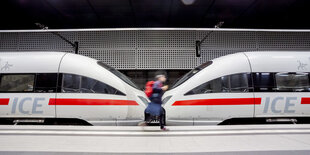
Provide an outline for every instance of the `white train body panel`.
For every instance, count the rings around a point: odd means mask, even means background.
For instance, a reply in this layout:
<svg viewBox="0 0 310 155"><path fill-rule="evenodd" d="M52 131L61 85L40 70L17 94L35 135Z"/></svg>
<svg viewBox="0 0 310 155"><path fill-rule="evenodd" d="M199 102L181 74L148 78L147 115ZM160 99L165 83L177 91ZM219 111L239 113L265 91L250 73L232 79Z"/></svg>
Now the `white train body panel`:
<svg viewBox="0 0 310 155"><path fill-rule="evenodd" d="M57 73L58 71L60 62L65 53L59 52L2 52L1 51L0 56L1 73L34 73L38 72L51 73Z"/></svg>
<svg viewBox="0 0 310 155"><path fill-rule="evenodd" d="M49 105L49 98L55 98L57 93L39 93L41 94L33 93L0 93L0 99L8 99L8 105L0 105L0 117L40 117L51 118L55 117L55 105ZM43 73L57 73L59 65L64 53L56 52L45 52L45 56L41 57L43 53L39 53L34 54L33 52L26 53L22 52L2 52L0 55L0 60L1 74L32 73L42 72ZM33 106L37 104L39 106Z"/></svg>
<svg viewBox="0 0 310 155"><path fill-rule="evenodd" d="M147 98L143 92L131 86L121 79L105 68L97 64L96 60L86 57L69 53L53 52L4 52L0 53L1 67L5 67L5 65L8 62L10 66L6 66L8 68L1 69L1 75L11 74L40 73L54 73L61 74L64 78L65 74L74 75L80 79L79 88L81 92L83 85L83 79L91 81L95 84L99 83L103 85L110 85L106 89L118 90L116 91L122 95L116 94L96 93L88 92L84 93L72 92L67 92L63 90L51 93L25 92L0 92L0 117L8 117L12 118L16 117L23 118L34 117L45 118L49 117L62 118L77 118L85 120L94 125L133 125L144 119L144 110L146 105L139 97ZM64 79L59 78L57 84L62 83L61 88L64 84Z"/></svg>
<svg viewBox="0 0 310 155"><path fill-rule="evenodd" d="M229 55L212 60L213 63L197 73L180 85L166 92L163 97L164 101L164 107L166 111L167 124L172 125L200 125L217 124L225 120L232 118L274 117L310 117L310 88L308 92L255 92L253 86L253 91L241 92L233 92L232 85L236 85L232 81L232 75L240 75L248 76L247 81L252 80L251 76L255 73L270 73L293 72L310 73L310 52L246 52ZM218 78L224 81L224 77L230 77L230 92L223 92L187 94L192 90L200 87L207 82L212 83L211 81ZM171 98L165 102L166 97ZM248 84L248 91L250 89Z"/></svg>
<svg viewBox="0 0 310 155"><path fill-rule="evenodd" d="M260 92L255 92L255 97L262 99L261 104L255 105L255 117L294 117L292 116L300 117L310 117L310 105L306 104L302 104L302 98L310 97L310 92L274 92L270 93ZM310 73L310 52L283 52L279 53L273 52L263 52L265 53L257 52L247 53L246 54L251 62L252 72L301 72Z"/></svg>
<svg viewBox="0 0 310 155"><path fill-rule="evenodd" d="M55 105L49 105L49 100L50 98L54 98L56 97L56 93L48 93L44 94L30 93L24 94L26 93L4 93L6 94L1 93L0 96L1 99L8 99L8 102L9 101L7 105L0 105L0 117L4 117L13 118L15 117L20 118L25 117L30 118L34 117L35 118L39 117L40 118L44 117L45 118L54 118L55 116Z"/></svg>

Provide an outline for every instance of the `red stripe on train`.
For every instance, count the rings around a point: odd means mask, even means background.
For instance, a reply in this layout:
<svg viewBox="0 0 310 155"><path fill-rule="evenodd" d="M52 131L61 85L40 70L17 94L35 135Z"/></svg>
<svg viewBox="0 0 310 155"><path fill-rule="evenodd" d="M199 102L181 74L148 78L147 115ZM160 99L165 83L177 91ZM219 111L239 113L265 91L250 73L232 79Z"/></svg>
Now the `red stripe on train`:
<svg viewBox="0 0 310 155"><path fill-rule="evenodd" d="M9 100L11 99L7 98L1 98L0 101L0 105L8 105L9 104Z"/></svg>
<svg viewBox="0 0 310 155"><path fill-rule="evenodd" d="M103 99L57 99L51 98L49 101L49 105L140 105L135 101L125 100L121 100Z"/></svg>
<svg viewBox="0 0 310 155"><path fill-rule="evenodd" d="M171 106L192 106L209 105L246 105L261 104L261 98L231 98L227 99L208 99L190 100L177 101Z"/></svg>
<svg viewBox="0 0 310 155"><path fill-rule="evenodd" d="M302 98L301 100L301 104L310 104L310 98Z"/></svg>

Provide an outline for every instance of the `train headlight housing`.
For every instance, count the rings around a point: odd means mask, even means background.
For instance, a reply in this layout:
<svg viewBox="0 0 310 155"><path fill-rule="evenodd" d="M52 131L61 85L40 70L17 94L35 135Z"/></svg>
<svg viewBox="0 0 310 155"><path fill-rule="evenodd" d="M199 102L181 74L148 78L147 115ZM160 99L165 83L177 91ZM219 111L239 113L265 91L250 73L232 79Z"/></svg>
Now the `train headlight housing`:
<svg viewBox="0 0 310 155"><path fill-rule="evenodd" d="M164 105L170 100L172 96L169 96L165 97L162 101L163 106Z"/></svg>
<svg viewBox="0 0 310 155"><path fill-rule="evenodd" d="M141 96L138 96L139 99L147 106L149 102L147 99Z"/></svg>

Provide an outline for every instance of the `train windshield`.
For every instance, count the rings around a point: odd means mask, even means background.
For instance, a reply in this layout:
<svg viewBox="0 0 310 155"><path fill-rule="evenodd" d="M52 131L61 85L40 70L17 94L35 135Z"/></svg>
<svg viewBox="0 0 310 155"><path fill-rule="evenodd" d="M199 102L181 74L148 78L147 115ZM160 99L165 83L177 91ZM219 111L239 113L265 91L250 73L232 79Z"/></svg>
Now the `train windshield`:
<svg viewBox="0 0 310 155"><path fill-rule="evenodd" d="M207 61L209 62L206 62L195 68L186 74L174 83L172 87L170 88L172 89L180 85L189 79L200 71L212 64L212 61Z"/></svg>
<svg viewBox="0 0 310 155"><path fill-rule="evenodd" d="M133 87L140 90L141 89L125 75L114 68L106 64L101 61L96 62L99 64L97 65L99 65L106 69L115 75L128 84Z"/></svg>

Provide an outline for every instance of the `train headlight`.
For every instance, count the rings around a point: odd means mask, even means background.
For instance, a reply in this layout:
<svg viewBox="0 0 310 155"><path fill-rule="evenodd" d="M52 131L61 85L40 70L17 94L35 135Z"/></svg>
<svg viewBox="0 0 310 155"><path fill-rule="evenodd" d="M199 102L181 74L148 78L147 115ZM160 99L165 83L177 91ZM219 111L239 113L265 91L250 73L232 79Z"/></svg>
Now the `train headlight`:
<svg viewBox="0 0 310 155"><path fill-rule="evenodd" d="M163 106L164 105L170 100L172 96L169 96L165 97L162 101Z"/></svg>
<svg viewBox="0 0 310 155"><path fill-rule="evenodd" d="M141 96L138 96L141 101L147 106L149 102L147 99Z"/></svg>

